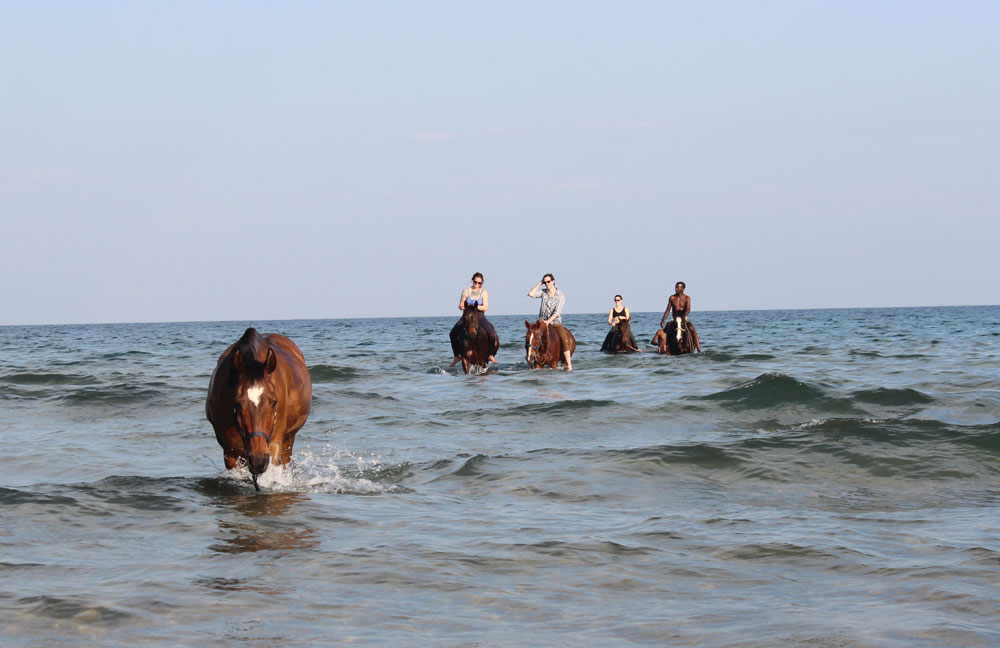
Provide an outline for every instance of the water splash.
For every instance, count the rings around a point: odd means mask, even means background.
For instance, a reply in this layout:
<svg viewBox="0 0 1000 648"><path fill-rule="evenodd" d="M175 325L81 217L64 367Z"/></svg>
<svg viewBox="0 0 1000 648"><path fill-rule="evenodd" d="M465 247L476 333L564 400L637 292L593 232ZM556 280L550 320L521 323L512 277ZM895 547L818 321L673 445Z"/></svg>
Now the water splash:
<svg viewBox="0 0 1000 648"><path fill-rule="evenodd" d="M407 488L394 483L386 483L385 478L391 478L397 467L384 465L378 457L373 456L363 457L348 450L336 449L328 446L319 450L308 448L296 452L291 463L283 466L269 465L265 472L257 476L257 484L263 492L304 492L363 495L377 495L410 492ZM245 483L248 488L253 488L251 484L252 476L243 464L223 473L224 477Z"/></svg>

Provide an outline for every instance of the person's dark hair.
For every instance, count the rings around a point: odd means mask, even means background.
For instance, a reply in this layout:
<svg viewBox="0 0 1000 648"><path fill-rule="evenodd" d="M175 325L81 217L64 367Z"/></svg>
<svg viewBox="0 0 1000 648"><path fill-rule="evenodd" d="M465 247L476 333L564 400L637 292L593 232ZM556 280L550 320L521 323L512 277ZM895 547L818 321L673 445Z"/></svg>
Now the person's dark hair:
<svg viewBox="0 0 1000 648"><path fill-rule="evenodd" d="M675 285L677 285L679 284L682 288L686 290L686 283L682 281L678 281Z"/></svg>
<svg viewBox="0 0 1000 648"><path fill-rule="evenodd" d="M471 281L475 281L478 278L482 281L484 282L484 278L482 274L483 273L477 272L472 276Z"/></svg>
<svg viewBox="0 0 1000 648"><path fill-rule="evenodd" d="M615 299L623 299L622 295L618 294L616 296L615 294Z"/></svg>
<svg viewBox="0 0 1000 648"><path fill-rule="evenodd" d="M543 277L543 282L546 278L550 278L554 283L555 281L554 275L553 275L550 273L546 273Z"/></svg>

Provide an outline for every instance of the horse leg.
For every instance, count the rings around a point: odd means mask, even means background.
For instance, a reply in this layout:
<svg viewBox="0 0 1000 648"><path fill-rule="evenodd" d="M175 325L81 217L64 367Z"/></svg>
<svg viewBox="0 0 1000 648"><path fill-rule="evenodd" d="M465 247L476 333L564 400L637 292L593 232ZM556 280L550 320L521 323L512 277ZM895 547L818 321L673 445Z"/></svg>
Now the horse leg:
<svg viewBox="0 0 1000 648"><path fill-rule="evenodd" d="M691 335L694 349L698 352L701 353L700 342L697 333L693 325L688 324L688 329Z"/></svg>
<svg viewBox="0 0 1000 648"><path fill-rule="evenodd" d="M463 322L461 318L453 327L449 334L449 336L453 352L453 359L449 366L455 366L461 359L461 355L459 339L460 332L463 327Z"/></svg>
<svg viewBox="0 0 1000 648"><path fill-rule="evenodd" d="M461 361L464 372L467 376L470 372L471 366L471 362L467 355L463 355L461 358Z"/></svg>

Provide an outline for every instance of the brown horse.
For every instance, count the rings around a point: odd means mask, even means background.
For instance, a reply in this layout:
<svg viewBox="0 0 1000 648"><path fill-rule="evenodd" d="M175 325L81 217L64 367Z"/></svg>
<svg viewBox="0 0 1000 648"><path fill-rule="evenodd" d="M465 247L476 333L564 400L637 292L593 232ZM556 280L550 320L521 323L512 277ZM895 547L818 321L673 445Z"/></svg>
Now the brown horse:
<svg viewBox="0 0 1000 648"><path fill-rule="evenodd" d="M667 323L665 328L658 330L652 341L657 347L658 352L670 355L678 355L692 353L696 350L700 352L700 348L693 325L687 322L680 325L680 332L678 333L678 317Z"/></svg>
<svg viewBox="0 0 1000 648"><path fill-rule="evenodd" d="M222 354L211 377L206 405L206 414L214 429L218 442L223 449L226 469L233 469L240 462L244 462L253 477L254 486L258 489L257 476L265 471L270 463L285 465L290 461L295 435L307 420L310 411L312 390L310 375L301 351L289 338L279 334L260 334L253 328L248 328L241 338Z"/></svg>
<svg viewBox="0 0 1000 648"><path fill-rule="evenodd" d="M555 329L542 320L532 323L526 320L525 325L527 330L525 339L526 361L531 368L541 368L546 366L555 369L561 361L564 365L563 351L568 351L570 357L575 352L576 341L569 329L564 327L569 348L563 348L562 340Z"/></svg>
<svg viewBox="0 0 1000 648"><path fill-rule="evenodd" d="M464 308L462 318L453 330L452 339L453 352L456 356L460 357L465 374L469 374L473 366L482 367L487 366L489 356L495 356L499 348L499 341L498 337L492 344L489 336L484 328L480 324L481 313L474 305Z"/></svg>
<svg viewBox="0 0 1000 648"><path fill-rule="evenodd" d="M642 352L635 345L635 341L630 328L631 317L627 319L621 319L612 328L607 335L600 351L615 354L635 352Z"/></svg>

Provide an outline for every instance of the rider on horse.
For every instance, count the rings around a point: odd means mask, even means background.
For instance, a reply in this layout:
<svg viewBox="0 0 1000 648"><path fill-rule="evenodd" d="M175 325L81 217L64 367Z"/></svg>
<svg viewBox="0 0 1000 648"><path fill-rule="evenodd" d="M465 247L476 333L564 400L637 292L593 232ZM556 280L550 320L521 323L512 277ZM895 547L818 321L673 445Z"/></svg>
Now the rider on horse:
<svg viewBox="0 0 1000 648"><path fill-rule="evenodd" d="M472 285L464 289L460 297L459 309L463 311L467 308L473 308L479 311L479 324L486 333L489 339L489 348L494 349L499 346L497 332L485 316L489 303L489 296L484 286L484 278L482 273L476 272L472 277ZM458 347L458 334L463 325L463 320L460 318L451 331L450 336L454 356L451 367L460 362L460 351ZM492 354L486 360L491 363L497 363Z"/></svg>
<svg viewBox="0 0 1000 648"><path fill-rule="evenodd" d="M572 371L571 353L568 349L572 348L568 333L562 325L561 313L565 303L565 294L556 288L554 277L550 272L528 292L528 296L532 298L542 298L538 319L543 321L552 326L559 336L562 343L564 363L568 371Z"/></svg>
<svg viewBox="0 0 1000 648"><path fill-rule="evenodd" d="M661 350L665 348L667 334L665 328L669 313L673 310L673 319L676 324L677 336L685 328L691 333L694 350L701 351L700 344L695 328L687 318L691 310L691 298L684 293L686 286L685 282L681 281L675 284L675 294L669 298L667 307L661 319L661 329L657 331L652 343L658 346Z"/></svg>

